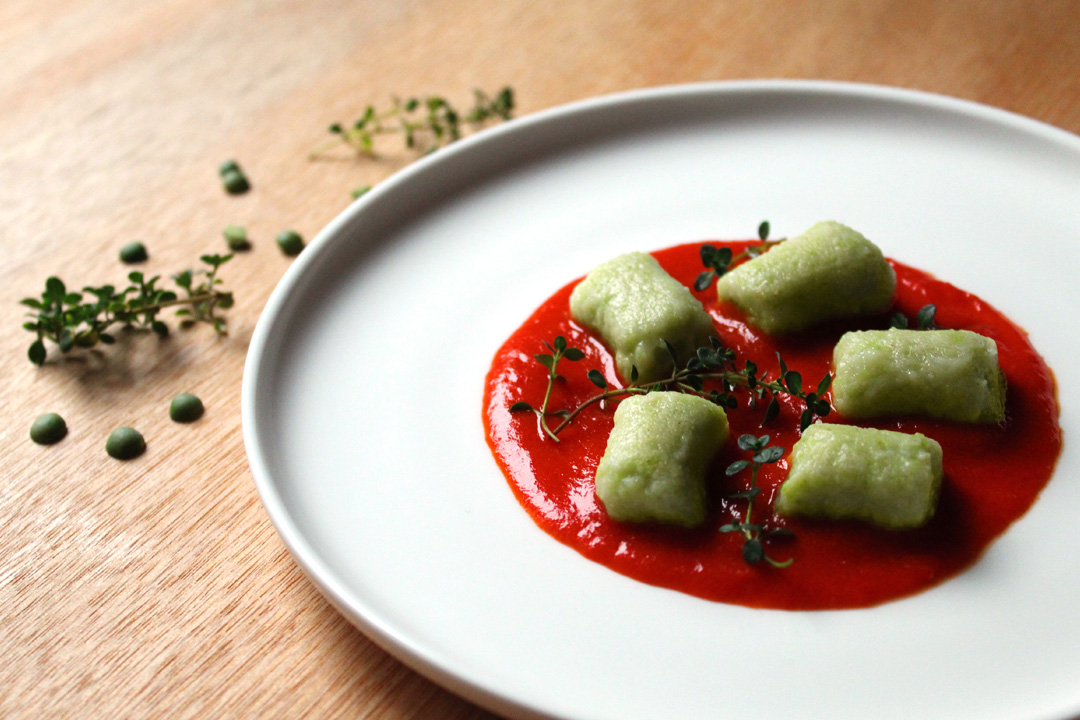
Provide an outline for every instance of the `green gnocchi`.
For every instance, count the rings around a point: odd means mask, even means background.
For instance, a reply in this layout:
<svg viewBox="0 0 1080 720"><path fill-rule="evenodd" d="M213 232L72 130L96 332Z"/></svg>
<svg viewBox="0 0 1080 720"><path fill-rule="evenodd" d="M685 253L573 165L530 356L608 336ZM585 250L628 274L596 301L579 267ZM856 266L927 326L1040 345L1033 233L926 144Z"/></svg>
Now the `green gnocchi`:
<svg viewBox="0 0 1080 720"><path fill-rule="evenodd" d="M735 268L720 278L717 283L718 298L739 308L753 325L770 334L780 334L804 329L830 319L875 314L886 310L892 302L896 287L896 274L878 247L855 230L836 222L820 222L800 235L787 240L761 255Z"/></svg>
<svg viewBox="0 0 1080 720"><path fill-rule="evenodd" d="M579 322L598 333L614 352L619 373L627 381L636 367L640 382L649 382L661 378L672 370L672 360L663 342L670 343L679 357L687 357L699 347L706 344L714 332L711 317L686 286L670 276L651 255L639 251L619 256L597 267L574 289L570 299L571 314Z"/></svg>
<svg viewBox="0 0 1080 720"><path fill-rule="evenodd" d="M653 392L624 399L614 414L614 425L595 475L596 493L610 517L616 521L665 523L693 527L703 523L707 515L706 470L715 453L726 443L729 433L727 416L722 408L702 398L677 392Z"/></svg>

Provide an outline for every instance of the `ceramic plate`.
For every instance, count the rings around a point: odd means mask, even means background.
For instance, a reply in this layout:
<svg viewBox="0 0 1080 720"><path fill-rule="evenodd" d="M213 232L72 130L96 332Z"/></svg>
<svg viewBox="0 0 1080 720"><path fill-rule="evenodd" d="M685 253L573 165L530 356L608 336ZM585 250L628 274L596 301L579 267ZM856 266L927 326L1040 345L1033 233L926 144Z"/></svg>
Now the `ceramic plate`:
<svg viewBox="0 0 1080 720"><path fill-rule="evenodd" d="M1078 416L1076 308L1080 308L1080 138L1030 120L976 104L908 91L834 83L751 82L673 87L616 95L549 110L490 129L425 158L378 186L329 225L290 268L264 310L252 343L243 388L244 433L251 469L267 511L295 558L344 615L403 662L474 702L512 718L610 719L753 717L758 718L1064 718L1080 712L1080 472L1074 443ZM771 220L774 236L792 235L823 219L840 219L873 239L887 254L986 298L1024 327L1057 375L1066 445L1056 473L1035 507L964 574L917 596L866 610L818 612L765 611L708 602L636 582L584 559L539 530L516 501L486 446L480 413L484 377L497 347L551 292L615 254L707 239L752 237L761 219Z"/></svg>

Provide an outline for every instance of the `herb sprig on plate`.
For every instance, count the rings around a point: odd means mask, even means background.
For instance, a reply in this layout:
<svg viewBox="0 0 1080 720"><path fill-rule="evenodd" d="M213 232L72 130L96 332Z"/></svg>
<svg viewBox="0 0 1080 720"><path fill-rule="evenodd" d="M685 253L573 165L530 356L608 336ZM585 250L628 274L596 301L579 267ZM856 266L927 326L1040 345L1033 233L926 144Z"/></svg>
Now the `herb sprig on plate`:
<svg viewBox="0 0 1080 720"><path fill-rule="evenodd" d="M758 472L763 465L775 463L783 457L784 448L779 446L769 446L769 435L755 436L749 433L738 437L737 446L745 452L753 453L750 460L743 459L732 462L725 470L725 474L730 477L737 475L750 467L751 477L748 489L729 494L725 497L730 500L746 500L747 506L741 520L736 516L732 521L721 526L718 530L723 533L735 532L743 535L742 555L746 563L755 565L763 561L775 568L785 568L793 563L792 557L785 561L778 561L767 555L764 542L775 537L790 536L794 534L785 528L766 528L763 524L752 522L754 500L762 491L757 485Z"/></svg>
<svg viewBox="0 0 1080 720"><path fill-rule="evenodd" d="M739 367L733 350L726 348L715 338L710 338L710 344L698 348L693 356L682 363L670 343L663 341L675 368L669 377L639 385L636 367L632 368L630 383L624 387L610 387L601 372L594 368L587 372L588 379L602 391L590 397L572 409L550 410L549 405L554 383L562 378L557 372L560 360L578 361L586 356L579 348L569 347L564 336L557 336L552 343L544 343L551 352L534 355L534 359L548 370L548 382L544 397L538 410L526 401L517 401L510 408L511 412L531 411L537 413L543 433L558 443L558 436L584 409L603 401L662 390L683 392L705 398L725 408L738 407L737 392L744 391L748 394L751 405L767 402L763 424L773 420L780 412L779 396L786 395L800 399L804 405L800 420L801 429L808 427L816 417L825 417L830 411L829 403L822 397L830 388L832 377L828 372L809 393L804 390L801 374L788 368L778 353L780 371L774 380L767 371L761 374L755 362L747 360ZM553 429L548 422L549 417L557 417L562 420Z"/></svg>

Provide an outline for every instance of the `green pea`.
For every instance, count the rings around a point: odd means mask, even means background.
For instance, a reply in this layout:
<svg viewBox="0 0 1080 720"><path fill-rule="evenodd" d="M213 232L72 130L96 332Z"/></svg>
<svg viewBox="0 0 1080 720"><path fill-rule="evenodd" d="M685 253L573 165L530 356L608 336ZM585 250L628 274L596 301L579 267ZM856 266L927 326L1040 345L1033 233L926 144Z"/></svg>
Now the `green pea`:
<svg viewBox="0 0 1080 720"><path fill-rule="evenodd" d="M223 185L227 193L234 195L246 193L250 188L249 182L245 175L239 170L230 170L221 175Z"/></svg>
<svg viewBox="0 0 1080 720"><path fill-rule="evenodd" d="M127 244L122 247L119 254L120 260L127 264L132 264L144 262L148 259L148 253L144 244L136 241Z"/></svg>
<svg viewBox="0 0 1080 720"><path fill-rule="evenodd" d="M241 226L232 224L227 226L223 229L223 235L229 249L233 251L245 251L250 249L251 245L248 239L247 233L245 228Z"/></svg>
<svg viewBox="0 0 1080 720"><path fill-rule="evenodd" d="M276 238L277 243L284 254L291 257L298 255L304 248L304 242L301 236L296 232L292 230L287 230L280 233Z"/></svg>
<svg viewBox="0 0 1080 720"><path fill-rule="evenodd" d="M170 417L174 422L187 423L192 422L200 418L204 413L204 406L199 397L189 393L181 393L172 400L169 411Z"/></svg>
<svg viewBox="0 0 1080 720"><path fill-rule="evenodd" d="M58 442L67 435L67 425L61 416L55 413L47 413L41 415L35 420L30 429L30 436L33 442L42 445L50 445Z"/></svg>
<svg viewBox="0 0 1080 720"><path fill-rule="evenodd" d="M355 188L352 192L352 196L354 200L358 199L364 195L371 190L371 186L363 186Z"/></svg>
<svg viewBox="0 0 1080 720"><path fill-rule="evenodd" d="M106 451L111 457L122 460L132 459L142 454L146 448L146 443L141 433L131 427L123 426L110 433L105 446Z"/></svg>
<svg viewBox="0 0 1080 720"><path fill-rule="evenodd" d="M239 165L234 159L228 159L219 165L219 174L223 175L230 172L241 172Z"/></svg>

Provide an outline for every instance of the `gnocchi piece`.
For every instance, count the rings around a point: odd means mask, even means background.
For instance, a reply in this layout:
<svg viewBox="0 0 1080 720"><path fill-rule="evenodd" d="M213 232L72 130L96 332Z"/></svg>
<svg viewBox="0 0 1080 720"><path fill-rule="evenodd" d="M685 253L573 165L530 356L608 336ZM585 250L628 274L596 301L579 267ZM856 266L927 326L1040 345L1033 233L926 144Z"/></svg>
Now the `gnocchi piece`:
<svg viewBox="0 0 1080 720"><path fill-rule="evenodd" d="M769 334L779 334L803 329L830 319L881 313L891 305L896 289L896 275L878 247L858 232L840 223L830 221L818 223L800 235L733 269L717 281L718 299L733 304L745 313L750 323Z"/></svg>
<svg viewBox="0 0 1080 720"><path fill-rule="evenodd" d="M943 475L941 445L921 434L912 434L844 425L819 423L809 427L795 444L790 455L790 471L774 502L774 511L783 516L812 516L839 519L857 519L891 529L908 529L924 525L935 513Z"/></svg>
<svg viewBox="0 0 1080 720"><path fill-rule="evenodd" d="M680 358L688 358L714 334L712 319L689 289L669 275L652 256L646 253L635 252L619 256L597 267L574 289L570 299L571 313L575 320L599 334L615 354L618 372L625 381L630 380L633 366L637 368L640 383L661 379L672 371L672 360L662 341L670 343Z"/></svg>
<svg viewBox="0 0 1080 720"><path fill-rule="evenodd" d="M597 469L595 479L596 493L611 519L627 522L654 522L693 527L701 524L706 518L707 508L705 472L715 453L728 439L729 431L726 413L722 408L703 398L676 392L652 392L624 399L614 414L614 426Z"/></svg>
<svg viewBox="0 0 1080 720"><path fill-rule="evenodd" d="M996 343L990 338L965 330L891 330L846 332L834 347L832 397L834 406L841 414L854 418L913 415L932 417L970 423L1001 423L1005 417L1006 380L999 366Z"/></svg>

